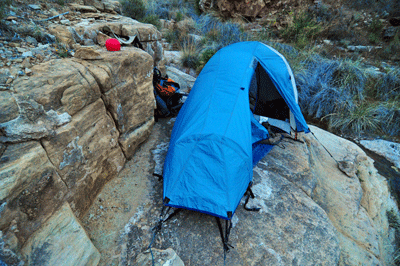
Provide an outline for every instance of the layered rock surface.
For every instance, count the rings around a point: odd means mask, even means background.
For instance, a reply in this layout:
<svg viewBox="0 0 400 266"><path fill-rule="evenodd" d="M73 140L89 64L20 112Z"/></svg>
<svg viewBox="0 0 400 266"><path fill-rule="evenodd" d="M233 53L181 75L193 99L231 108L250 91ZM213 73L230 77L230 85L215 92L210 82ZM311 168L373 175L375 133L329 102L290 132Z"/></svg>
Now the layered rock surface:
<svg viewBox="0 0 400 266"><path fill-rule="evenodd" d="M1 93L2 103L0 130L0 227L4 244L2 254L11 254L0 258L4 261L10 263L18 258L26 261L30 265L55 265L62 261L67 265L97 265L100 259L100 254L87 235L78 218L83 216L105 184L119 173L127 160L131 158L139 144L148 137L154 122L153 114L154 102L152 83L153 57L141 49L130 47L123 47L119 52L109 52L102 48L94 51L102 56L93 60L84 60L76 58L52 60L32 67L33 76L17 78L13 84L13 92L5 91ZM11 252L5 253L5 247Z"/></svg>

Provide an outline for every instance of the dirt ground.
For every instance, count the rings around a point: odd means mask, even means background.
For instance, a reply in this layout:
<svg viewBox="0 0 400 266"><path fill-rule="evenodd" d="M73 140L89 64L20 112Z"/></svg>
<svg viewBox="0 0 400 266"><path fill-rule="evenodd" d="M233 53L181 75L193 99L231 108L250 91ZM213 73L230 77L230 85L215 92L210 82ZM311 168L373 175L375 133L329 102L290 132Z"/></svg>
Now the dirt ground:
<svg viewBox="0 0 400 266"><path fill-rule="evenodd" d="M124 168L116 178L107 183L88 212L84 217L82 222L92 241L101 254L101 260L99 265L118 265L121 260L121 253L124 249L124 241L122 236L125 234L127 224L133 220L141 212L146 212L153 206L155 190L161 188L161 181L152 175L155 172L161 173L163 159L167 151L170 133L172 129L174 118L169 118L165 119L160 119L155 123L152 133L147 141L142 144L136 152L133 158L127 162ZM158 219L155 215L154 220ZM159 200L161 205L161 197Z"/></svg>

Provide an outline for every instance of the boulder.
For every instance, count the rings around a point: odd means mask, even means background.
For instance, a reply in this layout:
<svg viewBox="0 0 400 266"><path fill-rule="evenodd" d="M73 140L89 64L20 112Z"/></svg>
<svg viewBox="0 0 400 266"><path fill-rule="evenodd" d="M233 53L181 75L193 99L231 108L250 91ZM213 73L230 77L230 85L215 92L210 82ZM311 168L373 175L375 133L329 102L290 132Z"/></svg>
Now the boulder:
<svg viewBox="0 0 400 266"><path fill-rule="evenodd" d="M73 210L77 217L82 217L106 182L115 176L122 168L126 160L118 143L119 133L112 118L107 112L102 99L96 101L73 116L71 122L64 126L57 129L53 137L43 140L43 145L50 160L57 169L59 174L69 189L67 198L70 203Z"/></svg>
<svg viewBox="0 0 400 266"><path fill-rule="evenodd" d="M177 82L180 86L180 89L182 92L189 93L193 86L195 82L196 78L183 72L176 68L170 66L166 66L166 72L167 76Z"/></svg>
<svg viewBox="0 0 400 266"><path fill-rule="evenodd" d="M37 231L36 231L32 237L26 242L22 249L22 252L26 259L28 265L46 265L50 266L55 265L97 265L100 259L100 254L90 240L84 229L74 215L67 202Z"/></svg>
<svg viewBox="0 0 400 266"><path fill-rule="evenodd" d="M56 59L34 66L31 70L35 73L28 79L20 78L14 81L14 89L18 95L22 95L31 99L42 105L45 111L55 110L61 113L66 112L72 116L85 107L99 99L101 95L99 85L86 67L81 64L77 63L71 59Z"/></svg>
<svg viewBox="0 0 400 266"><path fill-rule="evenodd" d="M80 47L79 50L78 48L74 54L74 57L77 58L87 60L97 60L102 59L101 54L92 47Z"/></svg>
<svg viewBox="0 0 400 266"><path fill-rule="evenodd" d="M58 115L54 110L44 111L43 106L25 96L17 95L13 96L17 99L19 110L16 114L20 113L17 118L0 124L0 130L3 136L0 136L0 142L17 142L31 140L37 140L54 134L54 129L69 122L71 118L69 114L65 113Z"/></svg>
<svg viewBox="0 0 400 266"><path fill-rule="evenodd" d="M73 26L60 25L56 24L49 26L49 32L55 36L59 42L71 47L76 43L84 44L88 40L103 46L107 37L105 36L113 37L113 36L109 29L115 34L122 38L128 39L131 36L137 35L145 50L153 57L155 66L163 67L162 63L163 53L163 48L161 42L161 34L154 25L141 23L131 18L117 15L110 17L109 14L104 14L104 19L100 19L95 22L90 22L85 19Z"/></svg>
<svg viewBox="0 0 400 266"><path fill-rule="evenodd" d="M152 120L154 109L154 98L152 81L153 63L151 56L140 49L123 47L121 51L111 52L102 51L103 60L90 62L84 61L78 61L86 66L100 85L104 100L108 110L111 114L121 135L120 140L121 145L126 157L131 158L134 150L141 141L138 142L137 136L143 141L149 134L151 130ZM142 126L145 126L142 130L137 130ZM118 73L116 76L112 73Z"/></svg>
<svg viewBox="0 0 400 266"><path fill-rule="evenodd" d="M363 147L376 153L384 157L389 161L393 163L397 169L400 169L400 144L384 140L361 140L360 143Z"/></svg>
<svg viewBox="0 0 400 266"><path fill-rule="evenodd" d="M34 141L8 145L0 157L0 202L4 203L1 211L0 230L5 233L7 238L14 236L18 243L10 246L16 248L25 242L35 230L39 228L43 222L47 220L65 201L67 193L67 188L48 158L45 151L39 142Z"/></svg>
<svg viewBox="0 0 400 266"><path fill-rule="evenodd" d="M309 164L312 172L315 187L313 188L311 196L315 202L323 208L337 230L341 251L340 265L357 265L362 264L373 265L379 262L383 263L390 255L385 246L391 245L391 240L389 236L389 226L386 212L392 209L393 205L386 179L379 174L373 165L373 161L356 144L314 127L310 127L318 139L332 154L337 161L348 160L352 157L357 170L355 177L350 177L340 171L337 164L318 142L315 138L308 136L305 140L307 144Z"/></svg>

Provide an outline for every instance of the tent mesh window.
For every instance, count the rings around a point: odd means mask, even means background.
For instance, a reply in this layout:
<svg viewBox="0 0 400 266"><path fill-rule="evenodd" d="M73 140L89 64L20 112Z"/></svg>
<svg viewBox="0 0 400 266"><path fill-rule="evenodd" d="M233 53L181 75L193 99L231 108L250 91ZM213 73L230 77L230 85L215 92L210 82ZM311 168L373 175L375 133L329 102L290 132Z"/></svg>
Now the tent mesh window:
<svg viewBox="0 0 400 266"><path fill-rule="evenodd" d="M286 119L289 119L290 110L286 103L276 88L272 81L270 77L262 66L258 63L250 83L249 93L250 103L250 108L254 114L276 119L286 121Z"/></svg>

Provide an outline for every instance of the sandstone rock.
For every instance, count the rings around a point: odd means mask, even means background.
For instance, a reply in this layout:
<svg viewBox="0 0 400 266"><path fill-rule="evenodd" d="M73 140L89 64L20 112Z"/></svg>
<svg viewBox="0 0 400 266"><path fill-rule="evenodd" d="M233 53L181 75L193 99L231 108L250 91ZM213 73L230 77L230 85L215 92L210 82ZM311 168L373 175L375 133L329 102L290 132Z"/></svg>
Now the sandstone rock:
<svg viewBox="0 0 400 266"><path fill-rule="evenodd" d="M372 151L384 157L395 165L397 169L400 169L400 144L388 141L382 140L361 140L360 143L363 146L367 149Z"/></svg>
<svg viewBox="0 0 400 266"><path fill-rule="evenodd" d="M166 66L166 72L169 78L173 79L175 81L180 84L180 89L182 92L189 93L195 82L196 78L193 77L183 72L176 68L170 66Z"/></svg>
<svg viewBox="0 0 400 266"><path fill-rule="evenodd" d="M99 45L103 47L104 47L107 40L111 38L111 37L101 32L100 31L97 35L96 40L98 44Z"/></svg>
<svg viewBox="0 0 400 266"><path fill-rule="evenodd" d="M0 91L0 124L14 119L18 117L18 106L16 101L12 94L9 92L4 91Z"/></svg>
<svg viewBox="0 0 400 266"><path fill-rule="evenodd" d="M75 217L69 205L66 202L59 211L52 216L25 244L22 251L26 258L28 265L61 265L97 265L100 259L100 255L98 251L93 245L83 228Z"/></svg>
<svg viewBox="0 0 400 266"><path fill-rule="evenodd" d="M3 234L0 230L0 260L3 264L0 264L3 266L6 262L6 265L11 265L22 266L25 264L23 260L16 254L10 248L8 244L6 244L3 238Z"/></svg>
<svg viewBox="0 0 400 266"><path fill-rule="evenodd" d="M74 38L71 32L72 31L69 31L68 27L62 25L56 24L51 24L50 26L49 24L48 30L50 34L54 35L59 42L67 45L70 46L75 42Z"/></svg>
<svg viewBox="0 0 400 266"><path fill-rule="evenodd" d="M155 264L152 263L152 256L150 252L148 252L145 254L141 254L137 257L135 265L140 266L150 266L154 265L161 266L167 265L172 266L184 266L183 262L173 249L169 248L165 250L153 249L152 250L154 257Z"/></svg>
<svg viewBox="0 0 400 266"><path fill-rule="evenodd" d="M43 145L51 161L56 167L62 179L67 185L69 189L68 199L75 214L79 217L83 216L92 203L94 199L106 182L115 176L122 168L125 162L125 158L118 144L119 133L116 128L113 120L106 111L103 101L100 99L94 103L86 107L78 113L74 115L70 123L57 129L54 137L43 141Z"/></svg>
<svg viewBox="0 0 400 266"><path fill-rule="evenodd" d="M101 93L97 83L88 70L88 69L70 59L57 59L39 65L35 65L32 70L35 74L31 80L18 79L14 83L14 88L19 95L27 96L43 106L46 111L53 109L61 113L66 112L72 116L84 107L100 98Z"/></svg>
<svg viewBox="0 0 400 266"><path fill-rule="evenodd" d="M74 55L74 57L81 59L88 60L97 60L102 59L101 54L92 47L79 47L81 48L77 49Z"/></svg>
<svg viewBox="0 0 400 266"><path fill-rule="evenodd" d="M126 158L130 159L131 158L132 158L138 146L147 139L150 134L151 134L152 128L154 124L154 118L152 118L144 124L142 125L138 128L132 131L128 132L120 137L119 142L124 153Z"/></svg>
<svg viewBox="0 0 400 266"><path fill-rule="evenodd" d="M73 3L71 4L70 4L72 8L76 10L77 11L87 13L93 12L96 13L97 11L97 9L95 7L91 6L82 5Z"/></svg>
<svg viewBox="0 0 400 266"><path fill-rule="evenodd" d="M54 133L54 129L59 126L66 124L70 121L70 115L66 113L59 115L53 110L45 111L42 106L26 97L16 94L15 97L18 103L19 111L19 116L12 120L0 124L0 130L3 136L0 135L0 142L16 142L39 139L46 137Z"/></svg>
<svg viewBox="0 0 400 266"><path fill-rule="evenodd" d="M0 158L1 165L0 166L0 201L7 202L1 213L0 230L14 233L18 240L20 245L52 215L64 203L67 192L67 188L58 175L55 168L50 162L45 151L39 142L33 141L10 145L9 144Z"/></svg>
<svg viewBox="0 0 400 266"><path fill-rule="evenodd" d="M101 0L84 0L84 5L89 6L91 6L101 11L104 11L104 5Z"/></svg>
<svg viewBox="0 0 400 266"><path fill-rule="evenodd" d="M103 60L99 61L91 61L89 66L85 61L80 62L86 66L101 86L107 108L116 122L118 129L122 135L126 133L134 130L147 121L153 116L153 107L154 97L152 83L153 61L150 55L139 49L127 47L115 52L107 52L104 48L102 51Z"/></svg>
<svg viewBox="0 0 400 266"><path fill-rule="evenodd" d="M104 7L104 11L107 12L113 13L114 12L121 14L121 5L119 1L114 0L103 0Z"/></svg>
<svg viewBox="0 0 400 266"><path fill-rule="evenodd" d="M105 38L104 34L99 36L99 32L108 33L105 28L110 28L114 33L122 38L128 38L136 35L142 43L146 51L153 56L154 61L154 65L159 65L163 56L163 48L160 42L161 38L161 34L154 25L141 23L128 17L118 16L116 21L114 16L113 18L114 22L101 21L93 23L90 23L86 20L79 23L74 26L52 25L49 28L50 33L54 34L59 42L72 47L75 42L84 43L90 40L97 43L102 44Z"/></svg>
<svg viewBox="0 0 400 266"><path fill-rule="evenodd" d="M385 211L392 209L390 195L386 180L374 169L372 162L358 146L346 140L337 137L315 127L310 127L316 136L332 154L335 159L340 161L346 158L355 158L357 178L349 178L339 170L335 162L313 138L307 136L306 141L309 152L308 156L316 182L312 196L313 200L321 206L326 212L333 224L340 233L341 259L346 261L345 265L357 265L362 260L356 259L356 253L366 261L362 262L372 266L378 260L384 261L389 255L384 247L389 244L388 235L388 223Z"/></svg>
<svg viewBox="0 0 400 266"><path fill-rule="evenodd" d="M178 64L180 63L181 53L180 51L164 51L164 57L166 65L173 64Z"/></svg>

